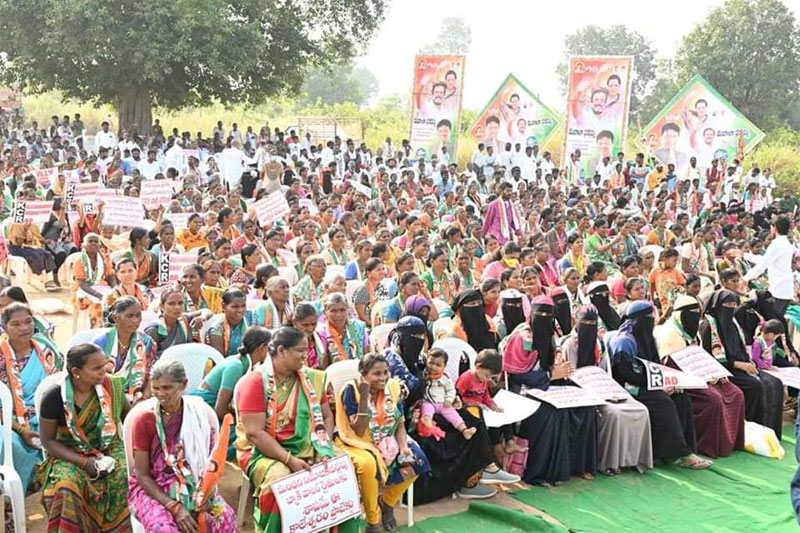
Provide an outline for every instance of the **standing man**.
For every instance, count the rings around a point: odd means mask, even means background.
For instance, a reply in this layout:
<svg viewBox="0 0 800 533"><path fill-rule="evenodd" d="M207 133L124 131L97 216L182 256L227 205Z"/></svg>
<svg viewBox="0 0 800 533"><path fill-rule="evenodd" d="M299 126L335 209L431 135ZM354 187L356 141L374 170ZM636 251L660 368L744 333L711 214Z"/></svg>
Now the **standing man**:
<svg viewBox="0 0 800 533"><path fill-rule="evenodd" d="M500 186L500 196L489 204L485 217L482 232L485 235L490 235L495 237L501 245L511 240L514 235L521 236L522 232L521 220L511 200L512 196L512 185L507 182L503 182Z"/></svg>
<svg viewBox="0 0 800 533"><path fill-rule="evenodd" d="M98 150L102 147L108 148L111 153L117 148L117 137L110 129L109 121L105 121L101 123L102 130L96 133L95 142L95 149Z"/></svg>
<svg viewBox="0 0 800 533"><path fill-rule="evenodd" d="M769 286L769 290L775 300L775 309L782 317L785 313L788 306L794 296L794 290L792 270L792 261L796 250L789 240L788 235L790 228L790 219L784 215L777 219L774 227L775 237L767 248L765 253L754 267L746 273L743 279L748 282L758 277L766 270Z"/></svg>

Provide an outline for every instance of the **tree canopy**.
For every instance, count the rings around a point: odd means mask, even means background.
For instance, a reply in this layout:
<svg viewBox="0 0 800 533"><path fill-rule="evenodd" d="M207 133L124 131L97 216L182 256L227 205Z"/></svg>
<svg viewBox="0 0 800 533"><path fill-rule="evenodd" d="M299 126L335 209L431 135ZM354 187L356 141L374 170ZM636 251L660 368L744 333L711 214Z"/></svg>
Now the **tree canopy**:
<svg viewBox="0 0 800 533"><path fill-rule="evenodd" d="M303 86L303 94L297 101L302 105L314 105L318 103L325 105L329 105L347 102L352 102L359 106L365 105L378 89L378 80L367 68L354 68L350 65L340 65L332 69L316 68L309 74Z"/></svg>
<svg viewBox="0 0 800 533"><path fill-rule="evenodd" d="M729 0L723 5L713 10L706 20L685 36L677 54L677 63L681 77L688 80L695 74L700 74L747 117L763 129L800 119L795 111L800 104L800 29L793 15L780 0Z"/></svg>
<svg viewBox="0 0 800 533"><path fill-rule="evenodd" d="M564 37L564 54L565 62L556 67L565 94L567 81L567 61L570 55L634 55L634 74L632 80L632 91L630 111L634 117L638 112L642 96L648 92L656 73L655 56L655 51L649 39L623 25L614 25L608 28L604 28L594 25L590 25Z"/></svg>
<svg viewBox="0 0 800 533"><path fill-rule="evenodd" d="M290 3L279 0L122 0L113 3L102 0L0 0L0 32L5 58L0 58L0 79L34 93L57 89L67 98L113 104L120 110L120 127L135 127L142 131L149 131L152 103L169 109L212 102L256 104L271 96L300 89L309 67L345 62L364 49L384 15L386 0L296 0Z"/></svg>
<svg viewBox="0 0 800 533"><path fill-rule="evenodd" d="M420 53L426 54L447 55L445 54L458 55L464 55L468 53L472 42L471 28L464 18L456 17L445 17L442 20L439 34L435 42L427 44L421 48Z"/></svg>

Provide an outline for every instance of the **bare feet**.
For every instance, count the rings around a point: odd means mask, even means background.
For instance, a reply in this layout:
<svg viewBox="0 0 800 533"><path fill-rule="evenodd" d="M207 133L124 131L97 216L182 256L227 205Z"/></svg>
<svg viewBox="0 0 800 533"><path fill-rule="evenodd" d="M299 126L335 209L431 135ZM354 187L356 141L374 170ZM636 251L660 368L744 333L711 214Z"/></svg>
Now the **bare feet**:
<svg viewBox="0 0 800 533"><path fill-rule="evenodd" d="M466 428L461 431L463 436L466 440L470 440L474 435L477 431L477 428Z"/></svg>

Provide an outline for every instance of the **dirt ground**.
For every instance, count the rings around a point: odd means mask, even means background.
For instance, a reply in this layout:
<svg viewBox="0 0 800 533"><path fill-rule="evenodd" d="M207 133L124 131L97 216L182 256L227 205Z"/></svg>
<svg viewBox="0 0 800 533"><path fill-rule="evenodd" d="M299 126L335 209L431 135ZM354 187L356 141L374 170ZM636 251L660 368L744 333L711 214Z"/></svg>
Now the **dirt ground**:
<svg viewBox="0 0 800 533"><path fill-rule="evenodd" d="M72 336L72 315L69 306L69 294L66 290L55 293L47 293L35 280L32 286L26 285L25 290L34 312L44 307L52 309L59 305L50 299L58 300L62 305L64 312L52 314L46 313L36 313L55 324L55 340L60 347L65 347ZM467 500L446 498L436 502L414 508L414 520L418 521L431 517L452 515L465 511L469 504ZM241 471L235 463L228 462L220 488L223 496L236 511L242 480ZM27 529L29 533L43 533L46 529L46 519L41 503L41 492L28 496L26 500ZM487 502L523 511L527 513L540 515L555 522L556 520L536 509L521 503L502 492ZM249 502L245 513L246 517L244 527L239 531L254 532L252 502ZM398 508L396 514L399 525L407 525L407 512L405 508ZM89 327L84 323L82 328L79 322L79 329Z"/></svg>

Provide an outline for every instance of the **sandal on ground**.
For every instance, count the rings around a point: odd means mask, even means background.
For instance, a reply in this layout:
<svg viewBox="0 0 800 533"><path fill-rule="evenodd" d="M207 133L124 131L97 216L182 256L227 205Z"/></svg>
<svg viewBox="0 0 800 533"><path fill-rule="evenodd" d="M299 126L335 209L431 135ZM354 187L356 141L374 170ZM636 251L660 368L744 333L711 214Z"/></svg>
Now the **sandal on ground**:
<svg viewBox="0 0 800 533"><path fill-rule="evenodd" d="M48 281L44 283L44 288L49 292L55 292L59 290L60 288L52 281Z"/></svg>
<svg viewBox="0 0 800 533"><path fill-rule="evenodd" d="M590 481L595 479L594 475L588 472L583 472L576 475L579 477L585 480Z"/></svg>
<svg viewBox="0 0 800 533"><path fill-rule="evenodd" d="M365 530L365 533L380 533L380 526L376 524L375 525L369 524L367 524L367 526Z"/></svg>
<svg viewBox="0 0 800 533"><path fill-rule="evenodd" d="M682 457L677 460L674 464L680 467L698 470L707 468L714 464L712 461L705 459L693 454Z"/></svg>
<svg viewBox="0 0 800 533"><path fill-rule="evenodd" d="M384 502L382 498L378 498L378 504L381 510L381 518L383 527L386 531L393 532L397 530L397 522L394 515L394 508L389 506Z"/></svg>

